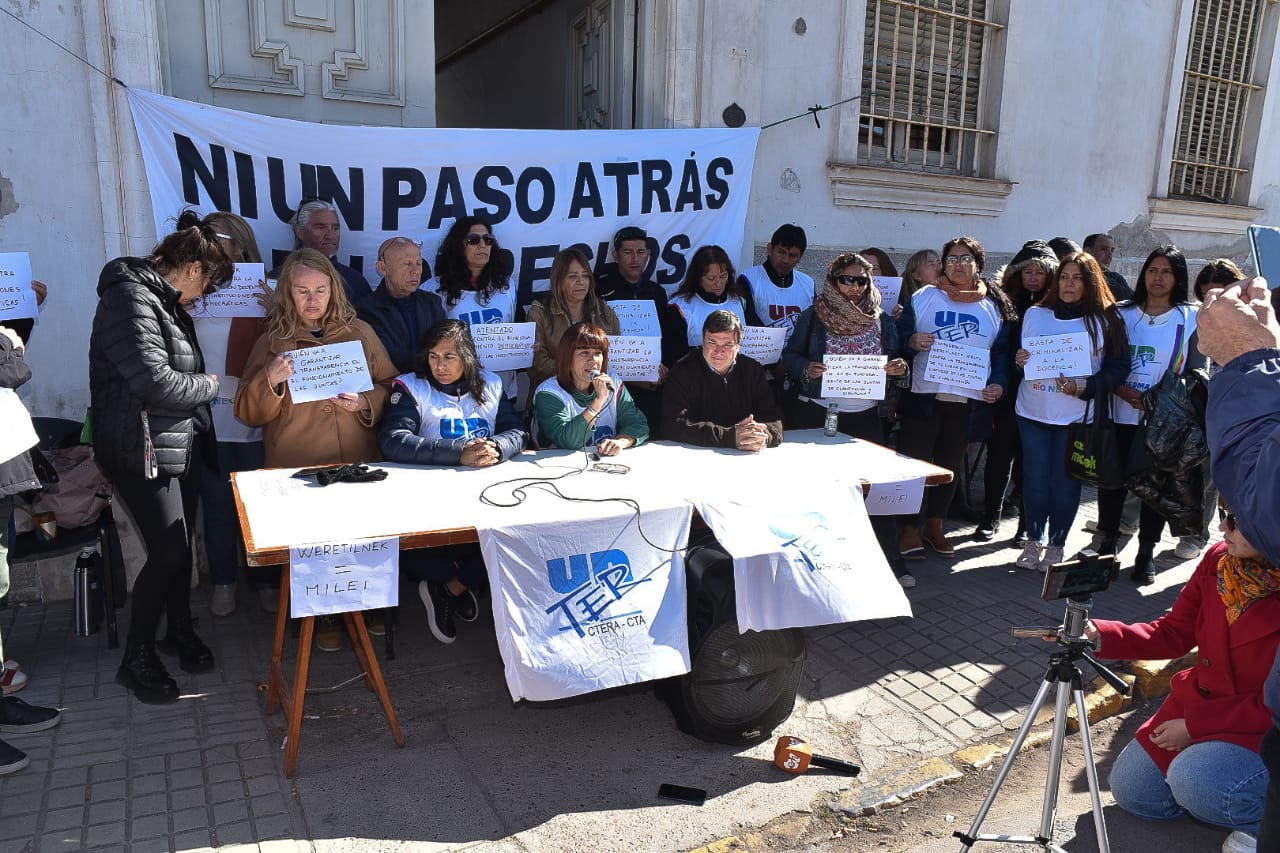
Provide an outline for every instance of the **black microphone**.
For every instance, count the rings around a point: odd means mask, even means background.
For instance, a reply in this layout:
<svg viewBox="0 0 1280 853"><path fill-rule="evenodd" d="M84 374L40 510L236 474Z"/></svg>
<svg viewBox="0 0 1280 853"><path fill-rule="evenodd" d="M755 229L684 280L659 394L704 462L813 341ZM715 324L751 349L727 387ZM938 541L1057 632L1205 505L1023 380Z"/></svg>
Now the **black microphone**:
<svg viewBox="0 0 1280 853"><path fill-rule="evenodd" d="M598 377L602 375L601 371L592 369L589 374L589 381L592 382ZM605 375L606 381L606 386L611 392L615 389L611 378L607 374Z"/></svg>

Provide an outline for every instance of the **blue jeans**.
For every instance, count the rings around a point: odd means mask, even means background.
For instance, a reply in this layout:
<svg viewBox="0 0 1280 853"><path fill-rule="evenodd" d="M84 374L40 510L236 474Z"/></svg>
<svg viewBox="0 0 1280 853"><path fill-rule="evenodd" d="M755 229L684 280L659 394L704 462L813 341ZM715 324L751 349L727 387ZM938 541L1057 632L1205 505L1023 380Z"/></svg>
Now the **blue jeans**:
<svg viewBox="0 0 1280 853"><path fill-rule="evenodd" d="M1018 421L1023 453L1023 515L1028 536L1032 542L1043 542L1047 527L1049 545L1063 547L1079 507L1082 484L1066 475L1065 464L1067 445L1067 427L1045 424L1019 416Z"/></svg>
<svg viewBox="0 0 1280 853"><path fill-rule="evenodd" d="M1108 783L1119 806L1137 817L1153 820L1170 820L1188 816L1210 824L1257 835L1262 817L1269 775L1259 754L1241 746L1220 741L1207 741L1194 744L1177 754L1165 776L1144 749L1136 740L1128 744L1114 763Z"/></svg>
<svg viewBox="0 0 1280 853"><path fill-rule="evenodd" d="M263 442L217 442L219 473L215 476L211 471L201 479L200 495L202 500L205 531L205 544L212 584L227 585L235 583L238 566L241 536L230 480L230 473L262 468L266 462Z"/></svg>

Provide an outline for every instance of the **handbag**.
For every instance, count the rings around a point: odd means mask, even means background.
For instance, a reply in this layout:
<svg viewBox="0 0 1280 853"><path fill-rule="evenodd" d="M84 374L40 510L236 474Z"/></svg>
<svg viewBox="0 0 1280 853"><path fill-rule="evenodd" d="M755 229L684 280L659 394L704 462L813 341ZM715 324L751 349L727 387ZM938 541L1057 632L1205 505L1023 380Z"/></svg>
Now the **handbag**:
<svg viewBox="0 0 1280 853"><path fill-rule="evenodd" d="M1118 489L1124 486L1124 469L1121 464L1119 450L1114 425L1104 406L1095 410L1096 415L1091 423L1089 419L1091 400L1087 405L1082 421L1067 424L1067 450L1064 462L1066 475L1085 484L1101 489Z"/></svg>

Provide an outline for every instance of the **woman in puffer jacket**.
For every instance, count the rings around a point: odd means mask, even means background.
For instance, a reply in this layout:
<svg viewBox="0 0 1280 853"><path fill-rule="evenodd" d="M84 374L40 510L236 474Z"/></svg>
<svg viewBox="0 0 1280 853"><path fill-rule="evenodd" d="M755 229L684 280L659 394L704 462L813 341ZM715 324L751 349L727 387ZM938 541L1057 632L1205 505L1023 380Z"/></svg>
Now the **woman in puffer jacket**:
<svg viewBox="0 0 1280 853"><path fill-rule="evenodd" d="M115 493L128 508L148 553L135 582L126 651L115 680L146 704L176 701L179 691L156 652L176 655L184 672L198 673L214 669L214 656L193 630L189 599L192 565L190 521L196 510L200 475L206 460L216 460L210 403L218 391L218 377L207 372L188 310L200 296L213 292L232 277L233 265L208 224L183 228L165 238L147 258L121 257L106 263L98 282L99 301L92 327L89 352L94 455L113 481ZM157 644L156 635L162 614L167 616L167 636Z"/></svg>

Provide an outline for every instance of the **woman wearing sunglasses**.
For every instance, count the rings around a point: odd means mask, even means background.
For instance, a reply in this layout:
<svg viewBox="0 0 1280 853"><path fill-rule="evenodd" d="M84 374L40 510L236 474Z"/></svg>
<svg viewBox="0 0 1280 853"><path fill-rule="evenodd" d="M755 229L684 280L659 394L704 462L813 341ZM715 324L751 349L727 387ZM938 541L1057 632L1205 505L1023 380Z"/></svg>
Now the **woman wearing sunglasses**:
<svg viewBox="0 0 1280 853"><path fill-rule="evenodd" d="M1272 715L1264 704L1263 689L1280 641L1280 572L1246 539L1229 510L1220 507L1223 541L1211 547L1167 614L1149 623L1133 625L1099 619L1086 624L1085 636L1096 645L1100 657L1116 659L1175 659L1198 647L1199 663L1174 675L1169 696L1116 759L1109 783L1118 805L1140 818L1165 821L1187 816L1233 830L1221 849L1230 853L1254 851L1269 776L1258 753L1264 735L1272 726Z"/></svg>
<svg viewBox="0 0 1280 853"><path fill-rule="evenodd" d="M886 357L884 369L888 377L905 378L908 368L905 359L897 357L898 345L897 331L892 318L882 310L880 293L871 283L871 263L860 254L848 252L839 255L829 264L824 288L815 296L814 305L801 312L782 355L782 360L787 373L801 385L795 427L800 429L822 427L829 406L837 409L837 430L844 434L878 443L885 442L884 428L878 412L878 400L823 396L822 378L827 368L823 361L828 354L860 354ZM872 521L882 548L904 587L913 587L915 582L896 553L894 520L889 516L873 516Z"/></svg>

